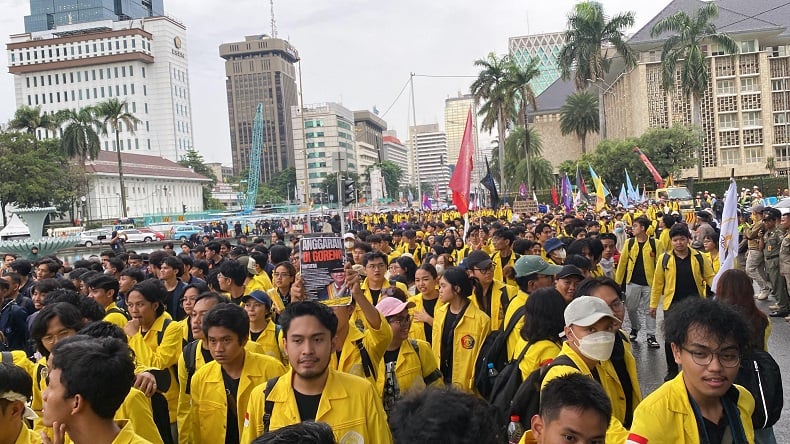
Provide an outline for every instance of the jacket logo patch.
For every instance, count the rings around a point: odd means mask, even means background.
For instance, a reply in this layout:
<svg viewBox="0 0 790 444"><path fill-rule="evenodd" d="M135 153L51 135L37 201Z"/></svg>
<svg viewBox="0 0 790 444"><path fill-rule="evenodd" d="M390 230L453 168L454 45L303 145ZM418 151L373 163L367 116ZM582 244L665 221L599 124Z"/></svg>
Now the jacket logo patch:
<svg viewBox="0 0 790 444"><path fill-rule="evenodd" d="M460 345L461 343L462 348L469 350L473 348L475 344L475 340L472 336L467 334L463 336L460 340Z"/></svg>

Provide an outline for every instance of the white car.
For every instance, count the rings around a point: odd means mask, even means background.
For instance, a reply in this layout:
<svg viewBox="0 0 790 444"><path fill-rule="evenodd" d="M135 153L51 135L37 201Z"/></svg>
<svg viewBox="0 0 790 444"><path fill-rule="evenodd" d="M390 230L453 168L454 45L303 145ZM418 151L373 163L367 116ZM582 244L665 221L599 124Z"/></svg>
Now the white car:
<svg viewBox="0 0 790 444"><path fill-rule="evenodd" d="M152 233L148 232L144 232L134 229L128 229L119 231L119 235L125 235L127 243L136 243L143 242L148 243L153 241L157 237Z"/></svg>
<svg viewBox="0 0 790 444"><path fill-rule="evenodd" d="M80 240L77 245L81 246L90 247L96 244L105 244L110 242L111 236L111 230L105 229L94 229L90 230L84 231L80 233Z"/></svg>

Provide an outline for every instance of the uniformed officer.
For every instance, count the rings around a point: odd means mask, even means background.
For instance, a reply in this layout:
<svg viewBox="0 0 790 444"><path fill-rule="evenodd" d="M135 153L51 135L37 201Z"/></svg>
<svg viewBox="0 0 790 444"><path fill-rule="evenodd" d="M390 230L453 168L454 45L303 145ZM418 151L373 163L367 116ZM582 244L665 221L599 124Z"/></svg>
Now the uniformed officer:
<svg viewBox="0 0 790 444"><path fill-rule="evenodd" d="M784 317L790 315L790 304L788 304L788 294L784 278L781 274L779 269L781 244L784 237L784 233L778 224L781 214L779 210L774 208L766 208L763 212L765 225L762 240L762 247L764 254L767 274L772 287L774 290L777 301L776 309L768 314L773 317Z"/></svg>
<svg viewBox="0 0 790 444"><path fill-rule="evenodd" d="M780 228L786 233L782 238L779 254L779 270L782 277L786 283L790 283L790 212L782 214L780 222ZM779 299L779 294L777 291L777 297L776 312L788 311L788 303L787 299L783 301ZM787 298L790 290L786 290L782 295ZM785 319L790 321L790 317L785 313Z"/></svg>

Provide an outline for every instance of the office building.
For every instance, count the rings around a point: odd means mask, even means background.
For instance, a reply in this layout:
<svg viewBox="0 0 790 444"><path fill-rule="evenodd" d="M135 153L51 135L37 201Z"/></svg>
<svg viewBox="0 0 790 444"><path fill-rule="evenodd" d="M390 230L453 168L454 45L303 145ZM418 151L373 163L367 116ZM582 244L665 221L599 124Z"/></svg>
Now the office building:
<svg viewBox="0 0 790 444"><path fill-rule="evenodd" d="M477 183L485 174L485 165L484 154L479 146L478 129L477 110L474 97L470 94L462 94L459 92L457 97L448 97L445 101L444 121L447 140L448 162L451 171L453 171L457 162L464 133L468 114L471 109L473 118L472 139L474 149L473 162L474 168L472 176L472 183Z"/></svg>
<svg viewBox="0 0 790 444"><path fill-rule="evenodd" d="M326 202L327 196L321 195L321 185L328 175L352 173L361 174L358 169L354 133L354 112L337 103L320 103L322 104L306 105L303 110L296 106L291 107L294 150L293 154L296 170L297 186L300 191L300 198L304 195L305 183L310 198L317 202L321 201ZM329 196L329 201L336 201L338 196Z"/></svg>
<svg viewBox="0 0 790 444"><path fill-rule="evenodd" d="M702 140L701 155L704 178L728 178L734 167L737 176L751 176L767 173L767 158L774 157L777 173L787 175L790 171L790 16L790 5L780 0L765 0L758 4L733 0L718 0L719 15L715 22L718 32L726 33L738 43L739 55L727 55L713 43L707 43L702 47L711 69L710 85L698 104L683 96L680 83L676 82L671 91L665 91L662 86L661 45L671 34L651 37L650 32L655 23L679 9L693 16L702 3L691 0L674 0L629 39L629 43L640 56L637 66L629 71L614 65L603 96L608 138L622 138L640 135L650 128L669 127L675 124L691 125L695 105L699 105L701 121L695 123L701 128ZM696 177L698 170L694 167L682 173L682 177ZM771 11L769 15L759 11Z"/></svg>
<svg viewBox="0 0 790 444"><path fill-rule="evenodd" d="M509 38L509 53L516 64L522 67L526 66L531 58L537 58L539 61L538 67L541 74L530 83L535 94L539 95L560 77L560 71L557 63L557 59L561 49L564 45L564 32L557 32L553 33L536 34Z"/></svg>
<svg viewBox="0 0 790 444"><path fill-rule="evenodd" d="M68 25L103 21L107 20L114 21L124 21L164 15L163 0L45 0L30 0L31 14L24 17L25 32L30 33L49 30Z"/></svg>
<svg viewBox="0 0 790 444"><path fill-rule="evenodd" d="M398 138L396 130L392 130L383 132L383 141L381 155L383 160L388 160L394 163L400 167L402 171L401 183L404 185L409 184L413 184L413 169L411 165L411 161L412 157L408 147L403 144Z"/></svg>
<svg viewBox="0 0 790 444"><path fill-rule="evenodd" d="M414 142L416 152L415 183L419 182L422 186L422 192L432 197L444 200L448 194L449 177L450 179L447 149L447 137L445 133L439 130L438 124L429 124L410 127L410 137Z"/></svg>
<svg viewBox="0 0 790 444"><path fill-rule="evenodd" d="M134 131L123 127L120 137L121 151L162 157L176 161L193 147L191 100L189 85L188 50L185 25L172 18L159 16L129 21L104 21L58 26L50 30L12 35L7 45L9 72L13 74L16 106L39 106L43 112L50 114L66 109L79 109L113 99L128 102L128 111L141 120ZM101 149L113 151L117 148L114 132L100 137ZM50 136L40 129L36 135L40 138Z"/></svg>
<svg viewBox="0 0 790 444"><path fill-rule="evenodd" d="M370 176L366 174L369 168L374 168L382 161L381 152L383 148L383 132L387 127L386 122L371 111L353 111L355 130L355 147L357 168L360 174L362 195L373 200L382 198L385 191L381 185L381 175L379 169Z"/></svg>
<svg viewBox="0 0 790 444"><path fill-rule="evenodd" d="M258 104L263 102L263 132L260 168L260 179L264 182L269 181L274 174L294 165L293 150L293 128L301 128L301 123L295 126L291 117L292 108L297 105L296 71L294 65L299 59L297 50L285 40L270 37L266 35L246 36L244 41L220 44L219 52L225 63L225 69L233 169L238 174L249 169L253 138L254 121Z"/></svg>

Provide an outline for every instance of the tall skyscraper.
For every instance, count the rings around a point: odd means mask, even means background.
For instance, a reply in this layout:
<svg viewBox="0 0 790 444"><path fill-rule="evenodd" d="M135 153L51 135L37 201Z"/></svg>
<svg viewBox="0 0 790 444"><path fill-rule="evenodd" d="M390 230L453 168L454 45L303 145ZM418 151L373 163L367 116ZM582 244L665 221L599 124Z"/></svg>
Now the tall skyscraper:
<svg viewBox="0 0 790 444"><path fill-rule="evenodd" d="M444 200L447 196L448 184L450 179L447 149L447 138L445 133L439 130L438 124L410 126L410 137L413 138L416 151L415 183L419 182L428 188L423 187L422 192L434 198L437 190L440 199Z"/></svg>
<svg viewBox="0 0 790 444"><path fill-rule="evenodd" d="M25 31L29 33L50 30L66 25L70 25L108 20L115 21L123 21L164 15L163 0L30 0L31 14L24 17Z"/></svg>
<svg viewBox="0 0 790 444"><path fill-rule="evenodd" d="M537 34L509 38L509 51L512 58L518 65L522 67L526 66L530 59L534 57L539 60L540 75L530 83L536 96L540 94L560 77L560 71L557 62L557 58L561 49L564 44L564 32L553 33Z"/></svg>
<svg viewBox="0 0 790 444"><path fill-rule="evenodd" d="M263 144L261 162L261 181L268 181L277 172L294 165L293 150L293 129L301 126L292 127L291 111L297 104L296 72L294 64L299 60L298 51L285 40L270 37L266 35L245 36L245 41L220 44L220 56L225 60L226 84L233 165L236 175L249 168L252 145L254 120L258 103L264 103Z"/></svg>
<svg viewBox="0 0 790 444"><path fill-rule="evenodd" d="M165 16L122 21L105 20L67 25L59 25L52 29L12 35L7 46L10 73L14 75L15 97L16 105L39 106L43 112L50 114L65 109L78 109L111 99L128 102L128 111L141 120L133 133L125 128L121 132L120 149L138 154L161 156L176 162L194 145L193 141L186 27L175 19ZM100 137L101 148L105 150L117 150L115 134ZM32 11L46 2L31 0ZM38 130L38 137L48 136L44 130ZM70 3L64 0L55 4Z"/></svg>

